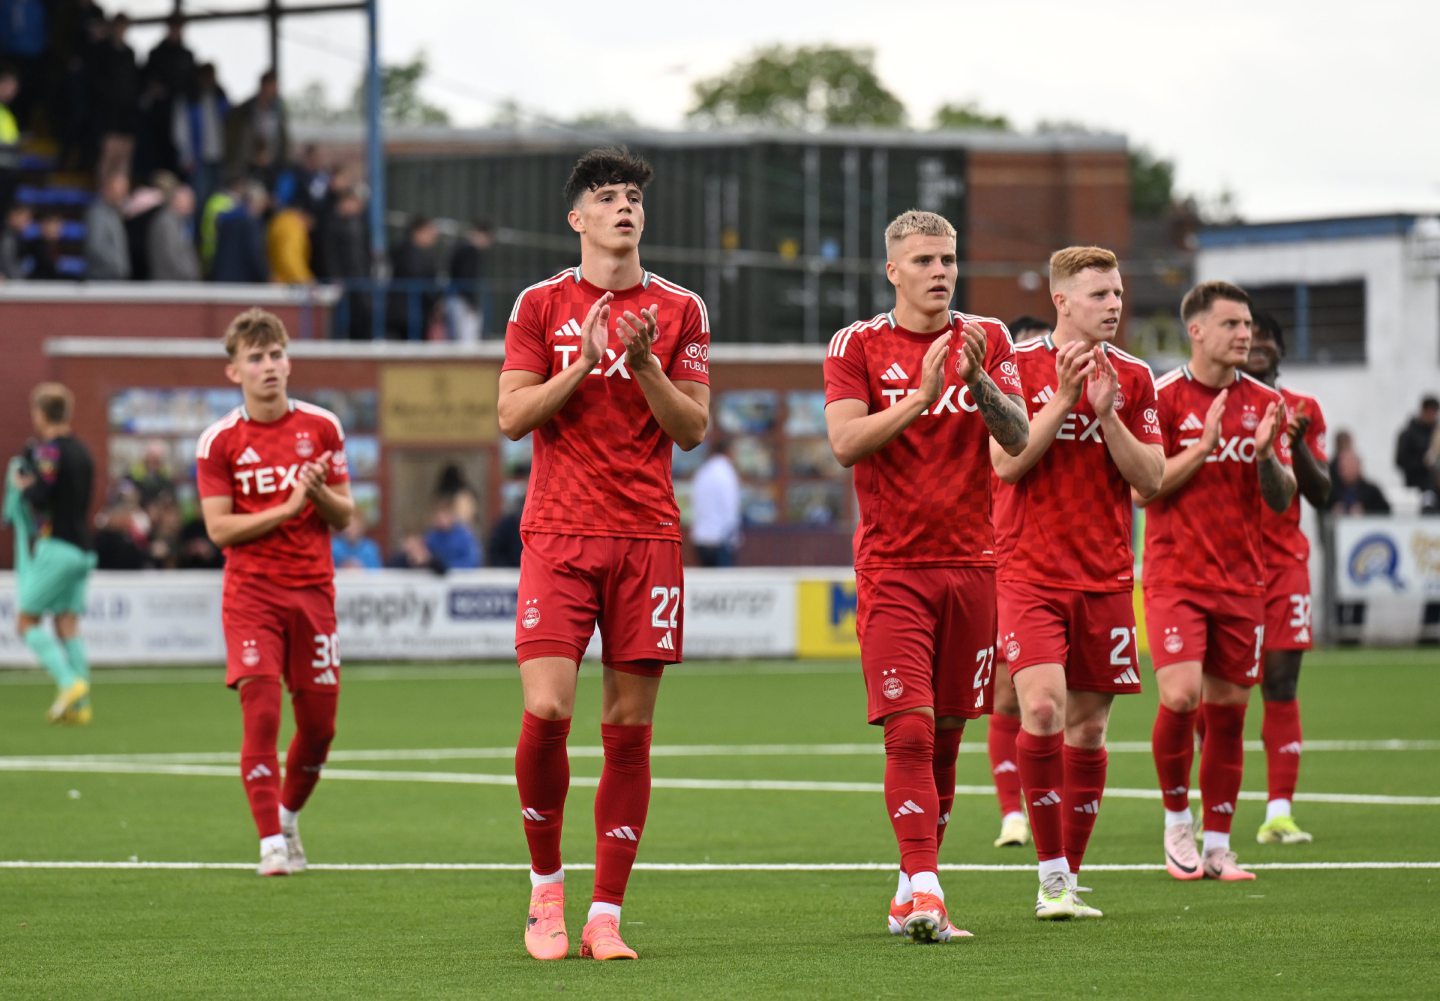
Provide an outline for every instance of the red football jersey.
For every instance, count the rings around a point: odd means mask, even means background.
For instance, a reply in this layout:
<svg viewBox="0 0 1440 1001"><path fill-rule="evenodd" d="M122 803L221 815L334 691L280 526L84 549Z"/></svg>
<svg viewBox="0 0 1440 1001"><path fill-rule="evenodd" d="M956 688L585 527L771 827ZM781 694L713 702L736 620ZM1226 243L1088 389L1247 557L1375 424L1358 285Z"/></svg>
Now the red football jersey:
<svg viewBox="0 0 1440 1001"><path fill-rule="evenodd" d="M1129 485L1111 457L1094 410L1084 391L1037 464L1013 486L998 480L995 511L999 579L1088 591L1127 591L1133 589L1134 557L1131 547L1133 508ZM1115 410L1131 433L1143 444L1162 444L1153 376L1147 364L1107 344L1105 350L1119 378ZM1056 385L1056 344L1050 336L1020 344L1016 356L1030 419L1053 397Z"/></svg>
<svg viewBox="0 0 1440 1001"><path fill-rule="evenodd" d="M327 484L340 484L349 480L341 421L327 409L292 399L289 411L277 421L267 423L252 419L242 405L203 432L197 443L197 479L200 498L230 496L234 513L256 513L280 504L294 491L296 474L304 461L331 451ZM261 538L226 548L226 574L258 575L290 587L332 583L334 576L330 529L312 503L308 504L299 516L286 521Z"/></svg>
<svg viewBox="0 0 1440 1001"><path fill-rule="evenodd" d="M613 292L609 341L604 357L556 414L533 432L533 462L521 529L552 534L681 540L679 512L674 494L671 467L673 440L660 428L642 392L626 367L625 348L615 331L621 315L655 305L660 309L652 351L670 380L708 383L709 321L700 296L647 271L638 285ZM594 302L606 291L584 280L577 266L524 290L517 299L507 327L503 371L523 370L547 379L566 368L579 355L581 326Z"/></svg>
<svg viewBox="0 0 1440 1001"><path fill-rule="evenodd" d="M954 333L941 398L891 442L853 467L860 516L854 543L856 569L913 566L994 566L994 536L991 518L991 465L989 455L989 431L967 386L957 373L962 325L967 321L979 323L988 334L984 367L1003 394L1022 396L1013 343L1003 322L952 311L950 328ZM873 413L893 405L920 387L923 356L940 332L916 333L898 326L892 312L844 328L832 337L824 367L827 405L843 398L866 402Z"/></svg>
<svg viewBox="0 0 1440 1001"><path fill-rule="evenodd" d="M1298 490L1286 512L1277 513L1265 505L1262 514L1265 559L1270 568L1279 568L1283 563L1292 562L1304 565L1308 559L1310 551L1309 539L1300 528L1301 512L1301 498ZM1306 444L1313 456L1323 465L1328 461L1325 446L1326 427L1322 411L1316 399L1282 387L1278 387L1286 403L1287 419L1302 409L1312 419L1305 435ZM1277 442L1276 454L1282 464L1293 467L1293 456L1287 435L1283 431Z"/></svg>
<svg viewBox="0 0 1440 1001"><path fill-rule="evenodd" d="M1253 433L1270 404L1282 401L1278 392L1238 370L1230 384L1217 447L1191 479L1176 492L1147 507L1143 573L1145 583L1249 595L1263 593L1264 573L1261 519L1264 505L1255 464L1256 446ZM1188 365L1162 376L1156 383L1161 427L1167 457L1182 451L1199 440L1208 408L1221 390L1206 386L1193 376Z"/></svg>

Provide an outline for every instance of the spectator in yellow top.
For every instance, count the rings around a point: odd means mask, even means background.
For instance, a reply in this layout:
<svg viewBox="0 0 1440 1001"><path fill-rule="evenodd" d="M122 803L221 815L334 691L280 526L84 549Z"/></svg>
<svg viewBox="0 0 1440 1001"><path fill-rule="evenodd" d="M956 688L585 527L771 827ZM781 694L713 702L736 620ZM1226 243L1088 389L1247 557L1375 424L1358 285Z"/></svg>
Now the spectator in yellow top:
<svg viewBox="0 0 1440 1001"><path fill-rule="evenodd" d="M310 230L314 221L308 213L296 207L288 207L277 212L270 222L267 238L267 249L272 281L287 284L308 284L316 281L311 266Z"/></svg>

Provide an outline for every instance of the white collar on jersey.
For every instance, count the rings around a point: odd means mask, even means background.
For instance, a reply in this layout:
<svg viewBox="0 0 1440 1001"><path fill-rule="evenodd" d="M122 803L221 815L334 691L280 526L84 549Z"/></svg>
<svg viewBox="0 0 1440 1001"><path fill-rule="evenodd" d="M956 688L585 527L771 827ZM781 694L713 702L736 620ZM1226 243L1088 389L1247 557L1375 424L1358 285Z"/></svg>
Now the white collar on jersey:
<svg viewBox="0 0 1440 1001"><path fill-rule="evenodd" d="M648 288L652 278L652 274L647 270L642 270L642 279L639 286L643 288ZM572 273L574 281L578 284L583 278L581 267L578 265L573 268Z"/></svg>
<svg viewBox="0 0 1440 1001"><path fill-rule="evenodd" d="M250 421L253 419L249 413L247 408L242 404L240 408L240 412L243 420ZM291 399L287 401L287 412L293 412L296 408L295 400Z"/></svg>

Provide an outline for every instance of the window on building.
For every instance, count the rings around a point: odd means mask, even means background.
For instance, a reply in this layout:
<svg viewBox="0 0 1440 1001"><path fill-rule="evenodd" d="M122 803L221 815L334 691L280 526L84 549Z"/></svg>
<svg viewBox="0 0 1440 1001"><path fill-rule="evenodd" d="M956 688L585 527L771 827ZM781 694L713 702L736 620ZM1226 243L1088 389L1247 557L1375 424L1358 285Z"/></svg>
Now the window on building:
<svg viewBox="0 0 1440 1001"><path fill-rule="evenodd" d="M1291 283L1247 288L1256 307L1272 314L1286 331L1287 361L1313 363L1356 363L1365 361L1365 281L1355 280L1335 283Z"/></svg>

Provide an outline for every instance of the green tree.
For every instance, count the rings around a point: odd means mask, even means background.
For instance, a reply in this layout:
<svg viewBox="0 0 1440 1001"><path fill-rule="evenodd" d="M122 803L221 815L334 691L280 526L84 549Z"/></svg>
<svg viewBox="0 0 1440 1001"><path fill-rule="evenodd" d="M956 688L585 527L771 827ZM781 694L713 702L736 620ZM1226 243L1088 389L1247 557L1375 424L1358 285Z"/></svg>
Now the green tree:
<svg viewBox="0 0 1440 1001"><path fill-rule="evenodd" d="M813 130L828 127L878 126L897 127L904 125L905 113L902 103L881 81L873 68L874 52L868 48L823 46L777 47L761 48L722 75L693 84L694 104L687 116L696 123L726 127L744 125Z"/></svg>
<svg viewBox="0 0 1440 1001"><path fill-rule="evenodd" d="M1175 167L1173 161L1159 157L1144 147L1134 147L1129 151L1130 197L1132 214L1140 218L1157 218L1169 211L1176 199L1174 184Z"/></svg>
<svg viewBox="0 0 1440 1001"><path fill-rule="evenodd" d="M982 129L1002 131L1012 131L1012 125L1004 114L992 114L982 109L977 102L972 100L964 103L946 103L937 110L934 117L934 128L938 130L959 129Z"/></svg>
<svg viewBox="0 0 1440 1001"><path fill-rule="evenodd" d="M422 50L410 62L388 65L382 64L380 68L381 118L385 124L429 125L450 125L450 115L443 109L427 101L421 93L421 86L429 69L426 55ZM363 74L352 94L350 109L355 116L363 118L366 112L367 92L367 80Z"/></svg>

